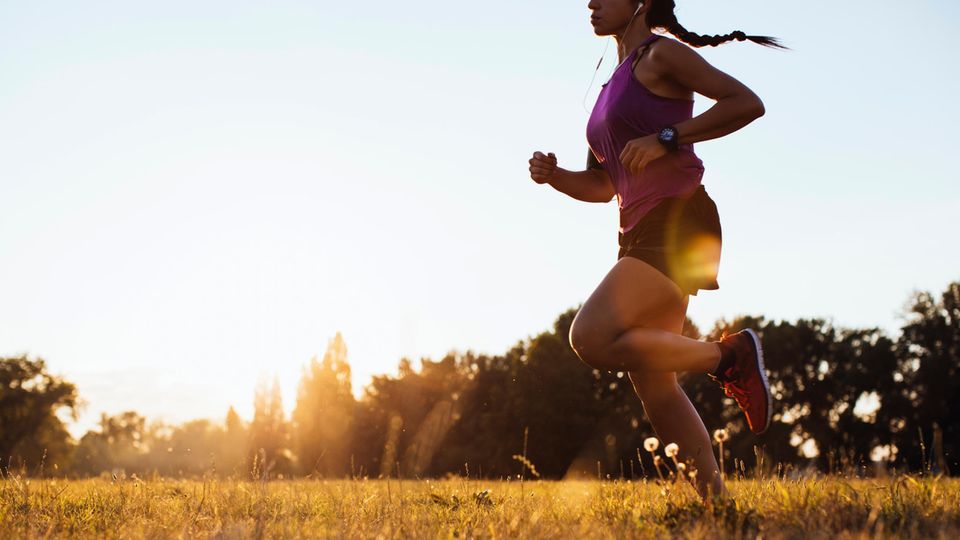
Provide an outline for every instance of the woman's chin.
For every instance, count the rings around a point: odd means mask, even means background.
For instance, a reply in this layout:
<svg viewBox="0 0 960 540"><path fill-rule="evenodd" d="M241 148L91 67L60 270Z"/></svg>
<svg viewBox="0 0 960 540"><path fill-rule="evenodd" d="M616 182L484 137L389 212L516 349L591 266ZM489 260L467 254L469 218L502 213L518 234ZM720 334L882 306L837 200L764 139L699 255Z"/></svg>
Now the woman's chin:
<svg viewBox="0 0 960 540"><path fill-rule="evenodd" d="M593 24L591 23L593 27L594 34L597 36L608 36L612 34L610 30L601 25Z"/></svg>

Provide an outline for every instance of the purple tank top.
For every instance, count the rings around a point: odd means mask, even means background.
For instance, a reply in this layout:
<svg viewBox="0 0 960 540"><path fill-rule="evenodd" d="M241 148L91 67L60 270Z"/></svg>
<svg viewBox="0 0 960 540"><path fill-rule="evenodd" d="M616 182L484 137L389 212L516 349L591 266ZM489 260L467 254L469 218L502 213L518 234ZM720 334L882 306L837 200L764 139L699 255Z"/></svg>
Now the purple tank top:
<svg viewBox="0 0 960 540"><path fill-rule="evenodd" d="M589 147L610 177L616 191L620 215L620 232L625 234L632 228L660 201L669 197L682 197L692 193L700 185L704 169L702 162L694 153L692 144L681 144L678 149L648 163L641 175L631 174L619 160L620 153L630 140L657 132L662 128L692 118L694 100L663 97L653 93L637 80L630 69L636 56L648 43L663 36L654 34L642 42L616 69L610 80L604 84L587 124L586 134Z"/></svg>

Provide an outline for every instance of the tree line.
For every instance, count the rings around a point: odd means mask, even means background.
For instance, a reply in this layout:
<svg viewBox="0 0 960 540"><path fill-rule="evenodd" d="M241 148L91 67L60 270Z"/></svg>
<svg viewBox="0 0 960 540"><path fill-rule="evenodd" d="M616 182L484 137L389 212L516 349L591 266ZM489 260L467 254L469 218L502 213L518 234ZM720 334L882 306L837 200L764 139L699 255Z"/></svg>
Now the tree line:
<svg viewBox="0 0 960 540"><path fill-rule="evenodd" d="M569 346L567 334L578 307L559 314L551 329L519 342L498 356L454 351L435 361L424 357L418 370L407 357L400 360L397 375L375 375L360 399L353 398L346 342L337 332L321 358L313 358L303 370L292 415L285 416L278 381L261 380L254 392L254 416L245 422L231 406L222 422L200 419L176 425L151 422L132 410L115 416L101 415L98 427L74 441L64 423L76 419L80 401L77 386L49 372L44 360L21 356L0 359L0 472L79 477L104 474L185 476L212 475L255 478L436 477L463 475L474 477L635 477L654 474L650 455L641 449L644 438L654 435L626 373L595 370L579 360ZM900 335L894 337L877 328L842 328L818 317L787 322L746 315L718 322L705 334L688 320L682 333L690 338L715 340L749 326L759 331L776 400L772 426L760 437L750 434L736 405L708 378L697 373L681 376L682 386L699 410L708 429L726 429L730 439L724 443L725 462L741 471L760 468L779 471L904 470L949 474L959 471L960 439L960 282L953 282L938 297L926 292L914 292L906 304Z"/></svg>

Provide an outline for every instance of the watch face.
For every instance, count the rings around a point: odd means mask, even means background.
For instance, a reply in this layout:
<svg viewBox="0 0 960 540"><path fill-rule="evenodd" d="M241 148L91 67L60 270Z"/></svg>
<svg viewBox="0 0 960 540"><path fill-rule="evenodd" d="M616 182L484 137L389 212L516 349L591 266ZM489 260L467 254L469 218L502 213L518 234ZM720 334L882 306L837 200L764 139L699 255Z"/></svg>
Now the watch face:
<svg viewBox="0 0 960 540"><path fill-rule="evenodd" d="M662 129L660 133L660 137L665 140L671 140L675 137L676 131L671 128L667 127Z"/></svg>

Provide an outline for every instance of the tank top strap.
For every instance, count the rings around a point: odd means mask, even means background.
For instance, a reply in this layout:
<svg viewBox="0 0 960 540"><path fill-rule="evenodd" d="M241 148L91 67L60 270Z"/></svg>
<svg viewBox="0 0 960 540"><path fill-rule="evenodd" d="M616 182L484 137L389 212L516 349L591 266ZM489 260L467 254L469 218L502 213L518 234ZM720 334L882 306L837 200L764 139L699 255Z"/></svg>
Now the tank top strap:
<svg viewBox="0 0 960 540"><path fill-rule="evenodd" d="M634 59L631 64L631 71L635 70L637 64L650 45L662 36L658 34L653 34L643 42L642 41L642 45L637 48L639 52Z"/></svg>

